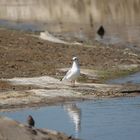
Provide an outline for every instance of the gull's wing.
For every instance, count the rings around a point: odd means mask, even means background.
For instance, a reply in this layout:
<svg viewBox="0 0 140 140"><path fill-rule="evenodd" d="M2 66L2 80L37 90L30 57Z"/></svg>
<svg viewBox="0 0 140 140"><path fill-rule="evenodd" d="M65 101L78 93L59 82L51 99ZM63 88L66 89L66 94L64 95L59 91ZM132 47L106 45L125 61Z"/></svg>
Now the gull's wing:
<svg viewBox="0 0 140 140"><path fill-rule="evenodd" d="M66 80L71 74L72 72L71 68L70 70L68 70L65 76L64 76L62 80Z"/></svg>

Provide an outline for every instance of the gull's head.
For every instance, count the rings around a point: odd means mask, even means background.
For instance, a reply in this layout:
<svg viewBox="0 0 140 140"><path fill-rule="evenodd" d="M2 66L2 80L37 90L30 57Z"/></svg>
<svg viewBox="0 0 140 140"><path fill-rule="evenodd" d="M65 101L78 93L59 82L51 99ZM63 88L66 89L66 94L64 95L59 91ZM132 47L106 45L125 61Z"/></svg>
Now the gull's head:
<svg viewBox="0 0 140 140"><path fill-rule="evenodd" d="M79 59L77 57L73 57L72 60L75 61Z"/></svg>

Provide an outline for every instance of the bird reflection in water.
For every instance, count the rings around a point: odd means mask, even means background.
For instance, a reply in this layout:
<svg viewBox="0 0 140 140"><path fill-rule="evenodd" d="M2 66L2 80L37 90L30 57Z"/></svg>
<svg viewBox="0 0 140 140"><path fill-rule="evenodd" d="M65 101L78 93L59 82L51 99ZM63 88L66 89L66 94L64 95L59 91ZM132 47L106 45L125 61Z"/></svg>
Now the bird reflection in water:
<svg viewBox="0 0 140 140"><path fill-rule="evenodd" d="M81 109L76 106L78 105L74 104L66 104L68 105L64 105L64 109L66 110L69 116L73 123L74 123L75 127L76 137L81 128Z"/></svg>

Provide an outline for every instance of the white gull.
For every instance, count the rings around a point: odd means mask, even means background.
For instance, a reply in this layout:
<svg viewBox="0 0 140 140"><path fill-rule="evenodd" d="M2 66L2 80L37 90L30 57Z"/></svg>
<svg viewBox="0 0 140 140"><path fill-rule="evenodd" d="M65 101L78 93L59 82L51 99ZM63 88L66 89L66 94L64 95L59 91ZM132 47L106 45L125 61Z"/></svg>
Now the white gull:
<svg viewBox="0 0 140 140"><path fill-rule="evenodd" d="M61 80L62 81L67 80L72 82L70 83L74 84L72 85L75 86L75 82L76 80L80 75L80 67L78 62L78 58L76 57L74 57L72 58L73 62L71 69L69 69L69 70L66 74Z"/></svg>

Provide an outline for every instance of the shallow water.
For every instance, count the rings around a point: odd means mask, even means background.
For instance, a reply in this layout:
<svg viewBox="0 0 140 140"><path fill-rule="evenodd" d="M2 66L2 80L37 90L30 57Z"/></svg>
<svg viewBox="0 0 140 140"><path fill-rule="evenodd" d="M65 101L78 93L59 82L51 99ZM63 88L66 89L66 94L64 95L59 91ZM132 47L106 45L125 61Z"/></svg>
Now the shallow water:
<svg viewBox="0 0 140 140"><path fill-rule="evenodd" d="M126 140L124 139L131 140L139 140L140 135L139 130L140 132L140 97L132 97L130 98L118 98L110 99L94 100L81 102L77 102L69 103L64 105L43 107L34 109L26 109L13 112L8 112L2 113L1 111L0 115L4 115L12 118L21 122L26 123L26 117L30 114L33 116L36 122L36 127L43 128L47 128L59 131L62 131L69 135L72 135L76 137L80 138L84 140L92 140L90 139L99 140Z"/></svg>
<svg viewBox="0 0 140 140"><path fill-rule="evenodd" d="M140 84L140 72L133 74L128 76L119 78L112 80L107 81L106 83L108 83L111 84L109 83L114 84L123 84L127 83Z"/></svg>
<svg viewBox="0 0 140 140"><path fill-rule="evenodd" d="M128 46L139 46L140 44L139 35L140 37L140 0L116 0L118 1L108 0L105 1L101 0L77 0L73 1L59 0L27 0L29 1L22 0L16 1L18 0L0 0L0 21L0 25L9 26L12 28L16 29L29 30L34 31L45 30L53 32L69 32L73 31L72 36L77 39L77 34L79 34L78 37L81 41L88 43L92 42L93 40L97 40L102 43L107 44L122 44ZM103 25L105 29L105 36L102 40L99 36L95 37L96 32L100 25ZM9 23L5 20L15 21L15 25L13 21ZM80 33L79 29L82 29L82 33ZM62 36L66 38L65 35Z"/></svg>
<svg viewBox="0 0 140 140"><path fill-rule="evenodd" d="M43 29L41 27L42 25L34 23L26 22L17 22L6 20L4 20L0 19L0 27L2 27L10 29L21 30L26 31L30 32L28 31L35 32L40 31Z"/></svg>

